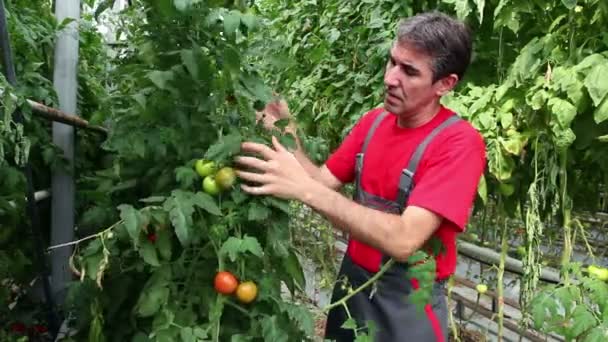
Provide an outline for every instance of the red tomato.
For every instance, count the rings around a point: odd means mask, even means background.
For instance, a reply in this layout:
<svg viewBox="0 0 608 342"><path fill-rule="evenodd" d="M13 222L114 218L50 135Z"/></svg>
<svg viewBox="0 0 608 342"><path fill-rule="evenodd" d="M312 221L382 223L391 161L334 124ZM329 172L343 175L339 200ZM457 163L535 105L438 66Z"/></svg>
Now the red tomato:
<svg viewBox="0 0 608 342"><path fill-rule="evenodd" d="M227 271L221 271L216 274L214 281L214 286L216 291L223 294L232 294L236 289L238 285L238 281L235 276L231 273Z"/></svg>

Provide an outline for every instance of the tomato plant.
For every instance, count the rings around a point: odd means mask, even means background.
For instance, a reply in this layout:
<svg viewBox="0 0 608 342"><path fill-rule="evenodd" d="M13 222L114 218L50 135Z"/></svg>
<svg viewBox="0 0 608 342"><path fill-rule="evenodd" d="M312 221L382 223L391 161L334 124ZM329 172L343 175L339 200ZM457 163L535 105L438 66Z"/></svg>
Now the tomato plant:
<svg viewBox="0 0 608 342"><path fill-rule="evenodd" d="M270 134L255 122L254 104L271 100L271 92L250 62L251 40L262 23L247 8L240 5L222 7L225 2L157 1L138 1L122 13L118 29L126 46L116 46L117 58L112 80L113 91L104 104L108 108L112 130L102 147L110 156L105 167L81 184L87 227L97 232L78 248L72 260L81 280L72 287L67 307L75 314L71 325L77 332L76 339L87 338L91 341L149 339L161 341L203 339L218 341L234 339L249 340L306 340L313 335L312 315L306 309L287 300L284 288L294 294L304 286L304 277L288 231L290 209L288 203L274 198L249 196L235 186L235 174L230 166L244 140L270 142ZM224 295L231 292L245 293L245 299L253 300L245 310L238 297ZM256 284L256 294L252 294L250 283L244 283L240 292L236 288L235 279L246 279ZM294 139L279 135L286 146ZM223 273L215 274L230 269L234 279ZM155 239L148 238L153 231Z"/></svg>

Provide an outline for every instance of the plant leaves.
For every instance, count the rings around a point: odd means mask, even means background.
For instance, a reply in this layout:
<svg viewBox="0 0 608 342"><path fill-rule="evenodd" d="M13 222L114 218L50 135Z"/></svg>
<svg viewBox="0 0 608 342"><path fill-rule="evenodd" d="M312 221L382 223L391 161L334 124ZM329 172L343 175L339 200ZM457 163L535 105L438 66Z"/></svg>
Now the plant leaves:
<svg viewBox="0 0 608 342"><path fill-rule="evenodd" d="M605 322L605 323L596 327L589 331L589 333L584 337L582 341L585 342L604 342L608 340L608 322Z"/></svg>
<svg viewBox="0 0 608 342"><path fill-rule="evenodd" d="M123 204L118 207L121 213L120 216L127 231L133 243L136 245L139 237L140 229L140 225L139 212L133 207L131 205Z"/></svg>
<svg viewBox="0 0 608 342"><path fill-rule="evenodd" d="M179 241L184 246L189 245L191 236L190 235L190 231L192 228L192 215L194 211L193 204L191 200L192 193L179 190L172 191L171 197L166 200L163 206L165 210L169 212L169 217Z"/></svg>
<svg viewBox="0 0 608 342"><path fill-rule="evenodd" d="M572 336L577 337L583 333L598 324L595 318L592 313L587 310L584 305L577 305L571 317L572 321Z"/></svg>
<svg viewBox="0 0 608 342"><path fill-rule="evenodd" d="M584 81L584 83L595 106L599 106L602 101L608 93L608 80L605 75L608 75L608 61L601 64L594 66L588 74Z"/></svg>
<svg viewBox="0 0 608 342"><path fill-rule="evenodd" d="M568 128L576 115L577 112L575 107L569 102L565 100L558 98L554 97L549 99L548 104L551 108L552 112L556 117L558 122L562 128Z"/></svg>
<svg viewBox="0 0 608 342"><path fill-rule="evenodd" d="M139 316L144 317L151 317L159 311L163 304L167 303L170 292L169 288L167 287L172 275L170 266L166 266L157 268L144 287L136 305L136 311Z"/></svg>
<svg viewBox="0 0 608 342"><path fill-rule="evenodd" d="M190 49L191 50L181 50L180 54L182 62L186 67L193 79L197 80L199 74L198 65L197 61L195 57L194 51Z"/></svg>
<svg viewBox="0 0 608 342"><path fill-rule="evenodd" d="M208 160L214 160L215 162L220 164L224 161L240 152L241 148L242 138L238 132L235 132L228 135L222 137L213 145L207 150L204 157Z"/></svg>
<svg viewBox="0 0 608 342"><path fill-rule="evenodd" d="M577 0L561 0L565 7L566 7L570 10L572 9L576 6L577 2Z"/></svg>
<svg viewBox="0 0 608 342"><path fill-rule="evenodd" d="M140 256L142 257L145 262L151 265L156 267L160 266L160 264L158 258L157 251L154 245L148 242L142 244L139 249Z"/></svg>
<svg viewBox="0 0 608 342"><path fill-rule="evenodd" d="M276 316L267 316L262 319L261 323L262 327L262 334L265 341L282 342L286 342L290 339L287 334L284 330L280 329L280 324Z"/></svg>
<svg viewBox="0 0 608 342"><path fill-rule="evenodd" d="M173 72L171 71L160 71L156 70L149 73L148 72L148 77L154 84L157 88L162 89L167 89L167 82L173 80L174 76Z"/></svg>
<svg viewBox="0 0 608 342"><path fill-rule="evenodd" d="M594 112L594 119L597 124L599 124L607 120L608 120L608 97L607 97L601 102L600 106L597 107Z"/></svg>
<svg viewBox="0 0 608 342"><path fill-rule="evenodd" d="M248 220L253 221L259 221L267 219L270 215L271 211L267 208L254 201L250 204L248 212Z"/></svg>
<svg viewBox="0 0 608 342"><path fill-rule="evenodd" d="M236 237L229 237L227 241L224 243L220 249L220 254L228 256L232 262L236 261L238 254L250 253L256 256L261 257L263 256L263 252L261 246L256 238L245 235L242 240Z"/></svg>
<svg viewBox="0 0 608 342"><path fill-rule="evenodd" d="M203 192L197 192L193 198L193 204L209 213L217 216L221 216L222 214L220 209L215 202L213 198L209 195Z"/></svg>

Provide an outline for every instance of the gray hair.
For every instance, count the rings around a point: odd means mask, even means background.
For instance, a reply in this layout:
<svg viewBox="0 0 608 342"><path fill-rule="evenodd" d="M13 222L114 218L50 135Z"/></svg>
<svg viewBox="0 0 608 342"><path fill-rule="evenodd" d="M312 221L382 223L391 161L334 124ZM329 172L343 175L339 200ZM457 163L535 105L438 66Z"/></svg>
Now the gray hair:
<svg viewBox="0 0 608 342"><path fill-rule="evenodd" d="M469 65L471 58L472 42L471 33L468 27L463 23L442 13L436 12L424 13L402 20L399 25L397 32L397 40L399 44L406 44L410 45L417 50L430 56L432 60L433 82L438 80L451 74L456 74L461 80Z"/></svg>

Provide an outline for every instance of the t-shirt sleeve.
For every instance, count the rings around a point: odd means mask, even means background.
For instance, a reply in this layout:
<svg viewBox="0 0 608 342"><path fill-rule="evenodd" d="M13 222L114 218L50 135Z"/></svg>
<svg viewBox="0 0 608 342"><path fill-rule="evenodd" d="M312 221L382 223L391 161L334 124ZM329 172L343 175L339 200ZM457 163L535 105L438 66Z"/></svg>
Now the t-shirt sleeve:
<svg viewBox="0 0 608 342"><path fill-rule="evenodd" d="M355 172L356 156L361 150L363 142L372 123L378 115L383 111L379 108L366 113L353 127L341 144L329 157L325 164L332 174L343 183L349 183L353 181L355 176Z"/></svg>
<svg viewBox="0 0 608 342"><path fill-rule="evenodd" d="M486 161L484 141L480 134L471 127L471 129L463 130L450 134L446 139L435 144L436 148L429 154L424 173L420 175L419 179L415 176L416 183L408 201L408 205L418 206L432 211L455 224L463 232L467 222L474 202L479 182L485 168Z"/></svg>

